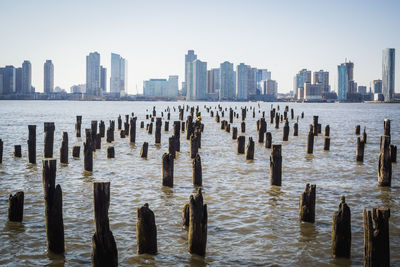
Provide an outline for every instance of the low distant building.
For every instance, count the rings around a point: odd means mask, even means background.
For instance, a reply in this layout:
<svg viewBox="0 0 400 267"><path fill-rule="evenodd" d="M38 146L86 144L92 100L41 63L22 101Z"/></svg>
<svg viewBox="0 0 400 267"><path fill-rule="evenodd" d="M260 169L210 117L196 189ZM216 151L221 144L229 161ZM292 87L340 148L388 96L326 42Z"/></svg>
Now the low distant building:
<svg viewBox="0 0 400 267"><path fill-rule="evenodd" d="M80 85L75 85L71 86L70 91L72 93L86 93L86 84L78 84Z"/></svg>
<svg viewBox="0 0 400 267"><path fill-rule="evenodd" d="M178 95L178 76L174 75L170 75L168 79L151 79L143 82L143 95L149 97L159 97L176 98Z"/></svg>

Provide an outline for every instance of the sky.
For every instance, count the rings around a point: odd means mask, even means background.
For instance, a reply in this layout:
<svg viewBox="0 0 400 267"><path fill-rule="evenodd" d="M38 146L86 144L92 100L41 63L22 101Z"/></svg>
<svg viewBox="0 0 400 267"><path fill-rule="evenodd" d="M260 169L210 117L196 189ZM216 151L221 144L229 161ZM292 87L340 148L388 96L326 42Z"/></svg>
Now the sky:
<svg viewBox="0 0 400 267"><path fill-rule="evenodd" d="M219 0L179 1L173 0L147 1L59 0L24 0L14 1L0 0L0 66L10 65L21 66L24 59L32 62L32 83L37 92L43 92L43 63L50 58L54 65L54 84L68 91L72 85L86 83L86 55L97 50L101 56L101 64L107 68L109 91L109 81L111 53L118 53L128 61L128 94L142 93L143 81L152 78L166 78L170 75L179 75L179 84L184 80L184 55L192 48L201 60L207 62L208 69L218 67L223 61L229 61L237 65L242 62L256 68L266 68L272 72L272 78L278 82L278 92L287 93L293 89L293 78L298 71L304 68L314 71L322 69L329 71L332 90L337 90L337 65L347 60L354 62L354 78L359 85L370 85L371 80L380 79L382 74L382 50L387 47L396 48L396 92L400 92L399 60L400 46L400 1L379 0L312 0L293 1L285 0Z"/></svg>

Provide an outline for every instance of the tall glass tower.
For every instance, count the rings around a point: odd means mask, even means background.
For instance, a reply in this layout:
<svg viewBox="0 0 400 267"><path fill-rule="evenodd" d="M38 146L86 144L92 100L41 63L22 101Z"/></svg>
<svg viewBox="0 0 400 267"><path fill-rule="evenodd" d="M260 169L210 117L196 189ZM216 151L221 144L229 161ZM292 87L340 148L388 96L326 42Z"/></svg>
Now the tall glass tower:
<svg viewBox="0 0 400 267"><path fill-rule="evenodd" d="M387 48L383 50L382 65L382 92L384 97L384 101L391 101L394 97L395 75L395 49L393 48Z"/></svg>
<svg viewBox="0 0 400 267"><path fill-rule="evenodd" d="M349 83L348 71L347 64L345 63L340 64L342 65L338 65L338 100L341 101L345 101L347 100L347 96Z"/></svg>

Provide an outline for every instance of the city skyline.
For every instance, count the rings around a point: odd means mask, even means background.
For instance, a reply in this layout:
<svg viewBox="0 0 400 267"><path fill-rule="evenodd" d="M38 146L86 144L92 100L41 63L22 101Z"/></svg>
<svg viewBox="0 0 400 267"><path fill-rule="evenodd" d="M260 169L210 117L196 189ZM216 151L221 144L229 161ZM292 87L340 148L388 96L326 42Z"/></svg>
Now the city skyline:
<svg viewBox="0 0 400 267"><path fill-rule="evenodd" d="M85 83L85 56L94 50L102 55L102 65L110 71L111 63L108 54L115 53L123 55L130 63L127 75L129 94L142 93L143 81L155 77L167 77L171 74L179 75L179 84L184 81L183 54L192 48L198 56L207 63L208 69L219 67L220 63L227 61L231 62L236 66L243 62L247 65L265 68L273 72L274 79L279 83L279 92L287 93L293 89L293 75L303 68L315 71L322 69L331 73L329 77L331 90L337 91L337 66L347 58L357 66L354 71L358 84L369 87L372 81L382 78L382 50L386 48L400 49L400 38L396 34L400 21L396 16L400 4L396 1L389 1L384 5L371 1L357 2L339 1L324 3L316 1L305 1L298 3L291 1L270 2L262 1L255 1L250 4L244 1L229 1L192 3L184 4L180 1L172 1L165 3L160 1L136 2L116 1L115 6L120 12L117 16L107 12L111 4L101 1L95 7L89 3L80 3L79 8L64 1L52 2L43 0L40 5L24 1L16 3L4 3L0 12L0 20L4 23L13 22L13 27L3 27L0 32L6 41L0 44L0 65L10 65L19 66L25 59L32 63L32 86L36 87L36 92L43 92L43 63L50 58L54 65L54 86L59 86L67 90L73 85ZM95 14L109 19L100 21L96 28L90 20ZM216 9L205 17L208 5L213 5ZM28 28L21 21L28 20L32 22ZM399 83L395 83L395 92L400 92ZM45 20L41 17L45 12L50 16ZM52 36L45 42L41 41L44 36ZM303 13L302 20L298 20L297 13ZM68 17L70 13L75 14L74 20ZM195 10L192 15L187 14L187 10ZM399 68L395 68L396 76L399 77ZM344 18L352 16L351 22ZM268 17L262 14L268 10ZM91 7L95 12L87 12ZM224 24L225 19L229 21L228 25ZM322 36L311 33L320 32ZM210 29L206 34L204 28ZM299 38L305 39L298 43ZM217 26L214 31L211 26ZM244 42L251 39L255 41ZM329 34L325 31L329 28Z"/></svg>

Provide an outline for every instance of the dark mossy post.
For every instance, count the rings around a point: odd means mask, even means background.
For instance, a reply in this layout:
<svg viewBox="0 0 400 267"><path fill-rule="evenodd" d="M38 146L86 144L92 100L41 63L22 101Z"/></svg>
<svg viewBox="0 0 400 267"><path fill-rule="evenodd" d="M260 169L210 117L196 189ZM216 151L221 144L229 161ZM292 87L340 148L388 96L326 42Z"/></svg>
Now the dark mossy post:
<svg viewBox="0 0 400 267"><path fill-rule="evenodd" d="M169 130L169 121L165 121L164 124L164 131L168 132Z"/></svg>
<svg viewBox="0 0 400 267"><path fill-rule="evenodd" d="M140 124L140 128L143 129L144 127L144 121L141 121Z"/></svg>
<svg viewBox="0 0 400 267"><path fill-rule="evenodd" d="M364 141L362 141L360 137L357 138L356 151L356 160L362 162L363 162L364 156Z"/></svg>
<svg viewBox="0 0 400 267"><path fill-rule="evenodd" d="M280 118L279 113L276 113L275 116L275 128L278 129L279 129L279 116Z"/></svg>
<svg viewBox="0 0 400 267"><path fill-rule="evenodd" d="M53 122L45 122L44 125L44 158L52 158L53 156L53 151L54 135L55 127Z"/></svg>
<svg viewBox="0 0 400 267"><path fill-rule="evenodd" d="M280 186L281 186L282 176L282 158L281 153L282 147L279 143L279 145L273 145L272 148L270 159L270 179L271 185Z"/></svg>
<svg viewBox="0 0 400 267"><path fill-rule="evenodd" d="M148 142L144 142L142 147L140 153L141 158L147 158L148 150Z"/></svg>
<svg viewBox="0 0 400 267"><path fill-rule="evenodd" d="M3 156L3 142L1 138L0 140L0 164L2 164Z"/></svg>
<svg viewBox="0 0 400 267"><path fill-rule="evenodd" d="M99 133L97 133L95 137L95 149L101 149L101 134Z"/></svg>
<svg viewBox="0 0 400 267"><path fill-rule="evenodd" d="M45 204L45 218L47 238L47 247L51 252L59 254L65 252L64 239L64 227L63 222L62 199L62 193L61 186L58 184L56 187L56 159L52 159L48 160L43 160L42 175L42 180Z"/></svg>
<svg viewBox="0 0 400 267"><path fill-rule="evenodd" d="M21 149L21 145L15 145L14 148L14 157L17 157L18 158L22 157Z"/></svg>
<svg viewBox="0 0 400 267"><path fill-rule="evenodd" d="M391 128L390 124L391 124L389 119L385 119L384 122L384 134L385 136L389 136L390 138L391 134Z"/></svg>
<svg viewBox="0 0 400 267"><path fill-rule="evenodd" d="M132 119L131 117L130 124L130 143L135 143L136 141L136 123L137 119L138 118L134 117Z"/></svg>
<svg viewBox="0 0 400 267"><path fill-rule="evenodd" d="M174 159L172 155L167 153L164 153L162 157L162 185L164 186L173 187L173 181L174 163Z"/></svg>
<svg viewBox="0 0 400 267"><path fill-rule="evenodd" d="M150 123L148 129L148 134L150 134L151 135L153 131L153 123Z"/></svg>
<svg viewBox="0 0 400 267"><path fill-rule="evenodd" d="M28 155L29 163L34 164L36 164L36 125L28 125L29 135L27 143L28 143Z"/></svg>
<svg viewBox="0 0 400 267"><path fill-rule="evenodd" d="M379 153L378 164L378 182L379 186L391 186L392 172L392 162L390 152L390 136L381 136L380 155Z"/></svg>
<svg viewBox="0 0 400 267"><path fill-rule="evenodd" d="M326 125L324 135L325 137L329 137L330 135L330 126L328 125Z"/></svg>
<svg viewBox="0 0 400 267"><path fill-rule="evenodd" d="M24 194L21 190L14 195L10 194L8 202L8 217L9 221L16 222L22 222L23 218L24 197Z"/></svg>
<svg viewBox="0 0 400 267"><path fill-rule="evenodd" d="M295 122L293 128L293 136L298 136L298 124L299 123Z"/></svg>
<svg viewBox="0 0 400 267"><path fill-rule="evenodd" d="M364 242L364 266L372 267L375 266L390 266L390 256L389 233L389 225L390 209L386 208L373 208L372 214L370 210L363 209Z"/></svg>
<svg viewBox="0 0 400 267"><path fill-rule="evenodd" d="M63 132L62 142L60 150L60 163L64 164L68 164L68 134L67 132Z"/></svg>
<svg viewBox="0 0 400 267"><path fill-rule="evenodd" d="M265 147L267 148L271 148L272 146L272 136L271 132L266 132L266 138Z"/></svg>
<svg viewBox="0 0 400 267"><path fill-rule="evenodd" d="M114 141L114 131L109 127L107 130L107 138L106 138L108 143L110 143Z"/></svg>
<svg viewBox="0 0 400 267"><path fill-rule="evenodd" d="M245 122L241 122L241 133L245 133L246 127L246 126Z"/></svg>
<svg viewBox="0 0 400 267"><path fill-rule="evenodd" d="M173 137L174 136L176 138L175 143L175 150L179 152L180 150L180 122L178 121L174 121Z"/></svg>
<svg viewBox="0 0 400 267"><path fill-rule="evenodd" d="M249 137L249 141L247 146L246 149L246 160L253 160L254 158L254 142L252 138L253 137Z"/></svg>
<svg viewBox="0 0 400 267"><path fill-rule="evenodd" d="M168 153L172 155L175 160L176 156L176 138L177 137L173 136L168 139L169 140Z"/></svg>
<svg viewBox="0 0 400 267"><path fill-rule="evenodd" d="M291 108L291 118L293 121L294 117L294 110L295 109Z"/></svg>
<svg viewBox="0 0 400 267"><path fill-rule="evenodd" d="M85 171L92 172L93 170L93 151L91 147L91 146L84 142L84 169Z"/></svg>
<svg viewBox="0 0 400 267"><path fill-rule="evenodd" d="M393 145L390 145L390 151L391 161L392 163L396 163L397 161L397 146Z"/></svg>
<svg viewBox="0 0 400 267"><path fill-rule="evenodd" d="M247 107L241 109L241 115L242 121L245 121L246 117L246 108Z"/></svg>
<svg viewBox="0 0 400 267"><path fill-rule="evenodd" d="M155 137L155 144L161 144L161 132L162 122L162 118L156 118L156 122Z"/></svg>
<svg viewBox="0 0 400 267"><path fill-rule="evenodd" d="M301 117L303 120L304 116L304 112L301 113Z"/></svg>
<svg viewBox="0 0 400 267"><path fill-rule="evenodd" d="M232 139L235 140L237 139L237 134L238 132L237 127L233 127L232 130Z"/></svg>
<svg viewBox="0 0 400 267"><path fill-rule="evenodd" d="M202 170L201 159L199 154L196 154L196 155L192 162L192 181L194 186L202 186Z"/></svg>
<svg viewBox="0 0 400 267"><path fill-rule="evenodd" d="M94 197L93 201L94 205L94 214L95 232L92 238L92 252L91 256L92 262L92 266L99 267L101 266L108 267L118 266L118 252L115 240L109 225L108 211L110 203L110 182L93 182L93 191Z"/></svg>
<svg viewBox="0 0 400 267"><path fill-rule="evenodd" d="M299 210L300 220L304 222L308 222L313 223L315 222L315 211L316 191L316 185L313 185L307 184L305 190L300 198Z"/></svg>
<svg viewBox="0 0 400 267"><path fill-rule="evenodd" d="M285 124L283 128L283 138L282 140L284 141L288 141L289 137L289 123L287 119L286 118Z"/></svg>
<svg viewBox="0 0 400 267"><path fill-rule="evenodd" d="M137 250L138 254L150 254L154 255L157 254L157 230L155 222L155 217L153 211L149 207L148 203L147 203L137 210L137 217L138 215L136 227Z"/></svg>
<svg viewBox="0 0 400 267"><path fill-rule="evenodd" d="M107 158L115 158L115 150L113 146L109 146L108 148L107 146Z"/></svg>
<svg viewBox="0 0 400 267"><path fill-rule="evenodd" d="M364 143L365 145L367 142L367 137L366 128L365 126L362 134L362 140Z"/></svg>
<svg viewBox="0 0 400 267"><path fill-rule="evenodd" d="M193 160L198 152L199 146L199 142L198 138L200 138L196 135L192 135L190 138L190 155Z"/></svg>
<svg viewBox="0 0 400 267"><path fill-rule="evenodd" d="M239 136L237 139L237 153L240 154L244 154L245 152L245 136Z"/></svg>
<svg viewBox="0 0 400 267"><path fill-rule="evenodd" d="M356 125L355 128L355 133L356 135L360 135L360 128L361 130L360 125Z"/></svg>
<svg viewBox="0 0 400 267"><path fill-rule="evenodd" d="M234 118L233 110L234 109L230 108L229 113L229 123L233 123L233 116Z"/></svg>
<svg viewBox="0 0 400 267"><path fill-rule="evenodd" d="M318 136L319 131L318 130L318 116L313 116L313 132L314 136Z"/></svg>
<svg viewBox="0 0 400 267"><path fill-rule="evenodd" d="M72 154L73 158L80 158L80 146L73 146L72 149Z"/></svg>
<svg viewBox="0 0 400 267"><path fill-rule="evenodd" d="M76 123L75 125L76 137L81 137L81 130L82 116L76 116Z"/></svg>
<svg viewBox="0 0 400 267"><path fill-rule="evenodd" d="M196 254L201 256L205 256L206 251L207 235L207 219L208 221L207 205L203 203L203 198L201 188L199 188L197 193L195 196L191 195L189 202L189 220L188 243L188 251L193 254Z"/></svg>
<svg viewBox="0 0 400 267"><path fill-rule="evenodd" d="M100 136L101 138L105 137L105 125L104 121L101 120L99 126L99 130Z"/></svg>
<svg viewBox="0 0 400 267"><path fill-rule="evenodd" d="M332 255L336 257L350 258L351 250L351 214L350 209L345 202L345 198L346 197L342 196L338 211L334 213L332 220L331 245Z"/></svg>
<svg viewBox="0 0 400 267"><path fill-rule="evenodd" d="M313 154L314 138L314 134L313 127L314 126L310 125L310 130L308 134L307 145L307 153L309 154Z"/></svg>
<svg viewBox="0 0 400 267"><path fill-rule="evenodd" d="M122 120L121 115L119 115L117 121L118 130L121 130L122 128Z"/></svg>

